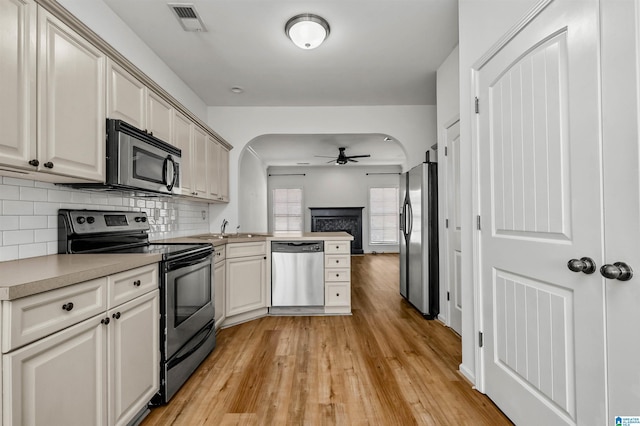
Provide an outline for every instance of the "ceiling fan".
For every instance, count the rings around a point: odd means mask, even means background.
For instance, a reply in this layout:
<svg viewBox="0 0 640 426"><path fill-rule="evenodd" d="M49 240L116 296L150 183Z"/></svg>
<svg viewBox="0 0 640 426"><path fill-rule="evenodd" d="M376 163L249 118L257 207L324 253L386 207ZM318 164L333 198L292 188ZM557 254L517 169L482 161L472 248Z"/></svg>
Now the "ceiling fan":
<svg viewBox="0 0 640 426"><path fill-rule="evenodd" d="M359 162L353 158L361 158L370 157L370 154L362 155L357 155L347 156L345 153L346 147L339 147L339 154L337 158L325 156L315 155L315 157L332 158L332 160L326 163L331 163L335 162L336 164L343 165L349 162Z"/></svg>

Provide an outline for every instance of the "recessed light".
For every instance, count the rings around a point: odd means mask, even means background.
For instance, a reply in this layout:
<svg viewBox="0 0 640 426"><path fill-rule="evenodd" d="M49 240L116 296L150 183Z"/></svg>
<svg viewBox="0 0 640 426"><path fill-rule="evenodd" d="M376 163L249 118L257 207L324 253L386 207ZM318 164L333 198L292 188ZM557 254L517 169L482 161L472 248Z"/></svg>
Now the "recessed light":
<svg viewBox="0 0 640 426"><path fill-rule="evenodd" d="M384 138L385 143L386 142L393 141L393 140L392 138L387 136L387 137Z"/></svg>
<svg viewBox="0 0 640 426"><path fill-rule="evenodd" d="M244 92L244 90L243 88L238 86L235 86L230 89L231 91L232 92L236 94L240 94Z"/></svg>

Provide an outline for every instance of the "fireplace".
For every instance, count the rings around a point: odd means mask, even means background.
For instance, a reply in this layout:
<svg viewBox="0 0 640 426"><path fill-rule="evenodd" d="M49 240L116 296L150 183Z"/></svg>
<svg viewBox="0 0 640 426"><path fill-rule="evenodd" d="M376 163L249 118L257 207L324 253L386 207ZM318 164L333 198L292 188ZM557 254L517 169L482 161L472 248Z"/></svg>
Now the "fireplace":
<svg viewBox="0 0 640 426"><path fill-rule="evenodd" d="M331 207L325 208L315 207L311 207L311 232L336 232L343 231L348 233L354 237L351 246L351 254L363 254L362 239L362 211L364 207Z"/></svg>

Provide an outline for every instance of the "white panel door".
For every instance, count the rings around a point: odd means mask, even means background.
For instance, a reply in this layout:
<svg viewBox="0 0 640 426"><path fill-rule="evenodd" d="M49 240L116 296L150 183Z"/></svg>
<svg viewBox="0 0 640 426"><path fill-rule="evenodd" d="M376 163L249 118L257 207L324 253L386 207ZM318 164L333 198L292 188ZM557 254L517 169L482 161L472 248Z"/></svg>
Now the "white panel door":
<svg viewBox="0 0 640 426"><path fill-rule="evenodd" d="M112 59L107 60L107 118L116 119L120 119L140 129L145 130L146 126L147 89L142 82L141 82L120 66L116 64Z"/></svg>
<svg viewBox="0 0 640 426"><path fill-rule="evenodd" d="M462 331L462 306L461 283L461 263L462 259L461 248L461 217L460 210L461 206L460 185L460 123L458 121L446 129L447 167L447 213L448 225L446 237L447 241L448 295L448 314L449 326L461 335Z"/></svg>
<svg viewBox="0 0 640 426"><path fill-rule="evenodd" d="M177 147L178 143L175 141L173 133L173 119L174 111L173 107L153 91L147 89L147 112L146 129L156 137Z"/></svg>
<svg viewBox="0 0 640 426"><path fill-rule="evenodd" d="M203 198L208 198L207 185L207 171L208 167L212 167L207 163L207 146L209 143L208 135L198 126L193 126L193 141L192 146L193 158L192 162L193 172L193 188L196 196Z"/></svg>
<svg viewBox="0 0 640 426"><path fill-rule="evenodd" d="M640 102L640 3L636 0L601 0L603 106L603 144L605 192L604 196L605 228L605 263L626 262L634 271L634 275L628 282L609 278L605 282L607 307L607 317L609 417L606 424L614 424L617 416L640 416L640 341L637 330L640 320L640 177L639 169L640 160Z"/></svg>
<svg viewBox="0 0 640 426"><path fill-rule="evenodd" d="M181 150L180 177L180 186L183 195L193 195L193 182L192 177L193 173L192 162L192 144L191 142L193 135L191 122L182 114L175 110L173 125L173 140L172 144Z"/></svg>
<svg viewBox="0 0 640 426"><path fill-rule="evenodd" d="M601 160L598 59L598 4L594 1L556 0L544 9L480 68L477 75L480 194L482 225L480 240L483 353L484 390L517 425L579 425L605 424L606 401L604 345L603 279L598 273L586 274L567 269L568 260L587 256L602 265L602 164Z"/></svg>

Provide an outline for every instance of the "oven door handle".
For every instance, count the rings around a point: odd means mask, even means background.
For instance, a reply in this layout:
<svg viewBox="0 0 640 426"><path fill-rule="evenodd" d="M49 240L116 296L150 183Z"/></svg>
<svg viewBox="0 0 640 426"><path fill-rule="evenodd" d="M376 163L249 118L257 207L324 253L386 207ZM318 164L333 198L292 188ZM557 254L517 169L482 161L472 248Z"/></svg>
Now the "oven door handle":
<svg viewBox="0 0 640 426"><path fill-rule="evenodd" d="M188 267L207 262L207 259L211 257L210 252L209 254L192 259L172 261L168 261L166 265L166 272L174 271L175 270Z"/></svg>
<svg viewBox="0 0 640 426"><path fill-rule="evenodd" d="M172 368L183 361L189 357L199 349L210 337L215 331L215 323L212 321L209 325L204 328L208 330L205 336L193 347L185 353L179 356L179 351L176 355L175 358L169 361L167 365L168 365L168 370Z"/></svg>

